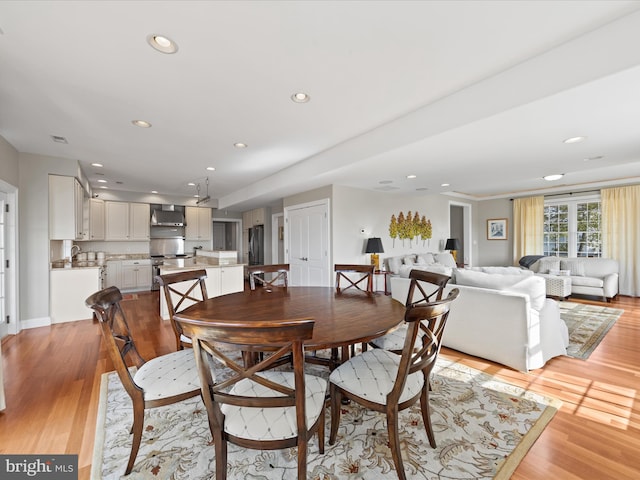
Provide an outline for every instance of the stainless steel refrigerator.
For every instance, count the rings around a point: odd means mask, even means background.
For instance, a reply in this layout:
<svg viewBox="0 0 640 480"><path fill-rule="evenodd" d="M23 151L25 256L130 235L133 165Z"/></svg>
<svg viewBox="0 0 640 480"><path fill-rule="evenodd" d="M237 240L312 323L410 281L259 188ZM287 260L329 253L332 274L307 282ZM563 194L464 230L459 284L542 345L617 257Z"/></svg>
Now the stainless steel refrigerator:
<svg viewBox="0 0 640 480"><path fill-rule="evenodd" d="M249 229L249 265L264 265L264 225L259 225Z"/></svg>

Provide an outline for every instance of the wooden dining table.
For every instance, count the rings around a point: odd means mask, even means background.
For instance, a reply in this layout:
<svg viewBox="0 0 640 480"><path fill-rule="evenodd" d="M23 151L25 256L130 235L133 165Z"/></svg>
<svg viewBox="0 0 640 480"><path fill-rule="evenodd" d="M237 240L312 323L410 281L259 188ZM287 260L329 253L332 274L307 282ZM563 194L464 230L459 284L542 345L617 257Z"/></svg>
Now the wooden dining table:
<svg viewBox="0 0 640 480"><path fill-rule="evenodd" d="M303 318L312 318L315 322L312 338L305 342L305 350L333 349L369 341L395 329L404 319L405 307L390 296L348 290L337 293L334 287L307 287L301 286L284 288L258 288L211 298L188 307L175 317L204 321L209 320L250 323L264 321Z"/></svg>

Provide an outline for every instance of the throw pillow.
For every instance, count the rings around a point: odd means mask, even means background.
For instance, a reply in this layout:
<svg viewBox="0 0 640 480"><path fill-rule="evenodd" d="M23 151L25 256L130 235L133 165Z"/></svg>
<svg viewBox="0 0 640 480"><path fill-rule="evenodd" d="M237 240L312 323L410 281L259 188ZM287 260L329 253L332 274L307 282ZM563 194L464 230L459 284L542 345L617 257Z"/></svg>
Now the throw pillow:
<svg viewBox="0 0 640 480"><path fill-rule="evenodd" d="M426 262L423 256L419 255L418 255L416 259L415 265L426 265Z"/></svg>
<svg viewBox="0 0 640 480"><path fill-rule="evenodd" d="M585 276L584 264L583 261L578 259L572 260L566 259L568 260L561 260L560 264L562 270L570 270L572 276Z"/></svg>
<svg viewBox="0 0 640 480"><path fill-rule="evenodd" d="M427 253L423 254L418 254L416 262L418 263L422 263L421 259L425 262L423 263L428 265L436 263L434 256L430 253Z"/></svg>
<svg viewBox="0 0 640 480"><path fill-rule="evenodd" d="M549 273L550 270L560 270L560 259L552 257L546 257L539 260L538 263L537 273Z"/></svg>
<svg viewBox="0 0 640 480"><path fill-rule="evenodd" d="M415 259L413 255L408 255L403 258L403 264L406 265L413 265Z"/></svg>

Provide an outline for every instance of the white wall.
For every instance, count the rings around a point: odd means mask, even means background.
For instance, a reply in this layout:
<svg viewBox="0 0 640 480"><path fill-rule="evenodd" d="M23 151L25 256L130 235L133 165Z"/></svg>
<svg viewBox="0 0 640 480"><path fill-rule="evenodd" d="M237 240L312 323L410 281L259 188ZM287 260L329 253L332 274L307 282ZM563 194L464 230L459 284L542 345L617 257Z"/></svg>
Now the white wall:
<svg viewBox="0 0 640 480"><path fill-rule="evenodd" d="M442 251L449 234L449 201L453 198L444 195L402 196L395 194L381 193L334 185L332 206L333 256L332 263L369 263L369 255L364 253L367 238L380 236L385 250L380 259L412 252L433 252ZM433 232L432 238L427 242L420 240L392 240L389 235L389 226L392 215L403 212L406 216L409 210L414 215L416 211L431 221ZM360 233L361 228L365 230L365 234Z"/></svg>

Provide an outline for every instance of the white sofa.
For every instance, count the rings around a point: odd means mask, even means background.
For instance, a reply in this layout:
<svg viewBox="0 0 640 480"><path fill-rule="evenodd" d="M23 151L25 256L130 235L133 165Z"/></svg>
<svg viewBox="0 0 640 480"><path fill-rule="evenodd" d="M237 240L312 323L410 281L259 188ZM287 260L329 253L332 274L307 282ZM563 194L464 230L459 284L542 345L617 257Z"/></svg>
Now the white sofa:
<svg viewBox="0 0 640 480"><path fill-rule="evenodd" d="M528 268L541 276L551 276L568 275L571 280L571 294L593 295L602 297L605 301L609 301L618 294L619 282L619 265L616 260L603 258L591 257L567 258L546 256L539 259Z"/></svg>
<svg viewBox="0 0 640 480"><path fill-rule="evenodd" d="M460 288L460 295L452 305L443 338L443 346L499 363L521 371L526 371L542 367L548 360L556 356L565 355L568 344L568 329L561 318L557 302L546 298L544 278L534 275L490 273L467 270L458 270L454 272L456 284L450 282L446 288L446 295L452 288ZM393 298L405 304L410 280L401 277L391 277L391 290Z"/></svg>
<svg viewBox="0 0 640 480"><path fill-rule="evenodd" d="M453 256L448 252L427 252L412 254L408 253L400 256L388 257L383 260L387 270L393 274L408 278L410 270L415 269L439 273L451 276L456 266Z"/></svg>

